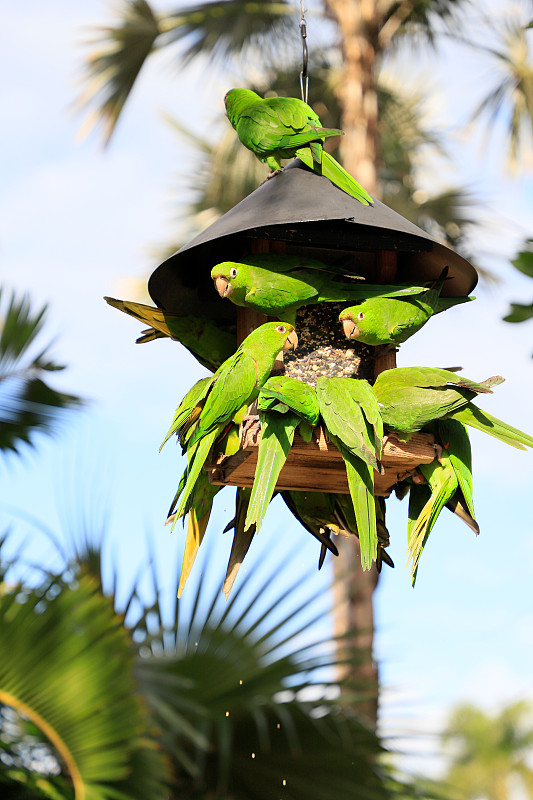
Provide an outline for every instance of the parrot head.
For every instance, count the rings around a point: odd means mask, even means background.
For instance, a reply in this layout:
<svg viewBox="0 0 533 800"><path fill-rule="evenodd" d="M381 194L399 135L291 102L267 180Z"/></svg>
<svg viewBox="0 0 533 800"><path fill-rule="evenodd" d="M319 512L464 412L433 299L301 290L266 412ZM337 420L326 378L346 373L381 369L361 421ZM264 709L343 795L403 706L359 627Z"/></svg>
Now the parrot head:
<svg viewBox="0 0 533 800"><path fill-rule="evenodd" d="M261 100L260 96L251 90L236 88L228 91L224 97L224 101L228 118L234 129L243 112L247 106Z"/></svg>
<svg viewBox="0 0 533 800"><path fill-rule="evenodd" d="M248 272L246 265L228 261L229 262L223 262L212 268L211 275L218 293L223 298L230 298L236 305L245 305L245 301L246 295L249 289L248 282Z"/></svg>
<svg viewBox="0 0 533 800"><path fill-rule="evenodd" d="M282 350L296 349L298 345L298 338L294 328L291 324L284 322L267 322L252 331L240 346L246 350L250 346L268 350L272 349L278 353Z"/></svg>
<svg viewBox="0 0 533 800"><path fill-rule="evenodd" d="M339 319L342 324L345 335L348 339L354 339L359 338L361 334L365 332L366 325L364 321L365 317L364 303L344 309L339 316Z"/></svg>

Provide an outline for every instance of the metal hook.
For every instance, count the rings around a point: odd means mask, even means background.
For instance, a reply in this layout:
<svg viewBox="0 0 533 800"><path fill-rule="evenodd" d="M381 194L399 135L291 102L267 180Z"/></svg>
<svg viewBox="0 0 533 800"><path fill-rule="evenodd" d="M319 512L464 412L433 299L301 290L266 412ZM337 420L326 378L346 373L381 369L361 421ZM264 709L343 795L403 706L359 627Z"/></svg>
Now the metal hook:
<svg viewBox="0 0 533 800"><path fill-rule="evenodd" d="M302 16L299 25L300 33L302 40L302 69L300 73L300 81L301 93L303 102L307 103L308 99L308 51L306 39L307 35L306 23L304 15L304 9L303 0L300 0L301 4Z"/></svg>

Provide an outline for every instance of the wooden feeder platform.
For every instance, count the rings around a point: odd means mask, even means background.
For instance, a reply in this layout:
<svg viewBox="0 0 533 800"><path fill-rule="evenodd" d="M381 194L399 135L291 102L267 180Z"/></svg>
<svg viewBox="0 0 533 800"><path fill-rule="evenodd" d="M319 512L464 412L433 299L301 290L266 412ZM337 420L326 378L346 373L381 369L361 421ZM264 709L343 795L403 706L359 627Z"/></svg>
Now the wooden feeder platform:
<svg viewBox="0 0 533 800"><path fill-rule="evenodd" d="M296 431L292 448L282 469L276 486L276 490L317 491L348 494L349 490L344 461L338 449L326 436L322 427L315 427L311 441L307 443ZM388 497L396 483L412 475L418 465L431 463L436 456L435 441L432 434L424 433L415 434L407 443L402 442L391 432L388 436L382 455L383 475L374 470L374 495ZM217 485L229 485L249 487L253 485L261 432L259 419L245 430L239 452L233 456L227 457L220 455L212 462L205 465L211 483Z"/></svg>

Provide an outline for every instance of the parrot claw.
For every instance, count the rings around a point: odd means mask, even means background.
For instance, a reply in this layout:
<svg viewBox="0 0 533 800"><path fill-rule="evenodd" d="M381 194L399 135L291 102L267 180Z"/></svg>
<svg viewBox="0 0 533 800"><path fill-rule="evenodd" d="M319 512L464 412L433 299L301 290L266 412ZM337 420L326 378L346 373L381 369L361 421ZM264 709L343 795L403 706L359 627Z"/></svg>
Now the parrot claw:
<svg viewBox="0 0 533 800"><path fill-rule="evenodd" d="M436 456L437 459L440 464L442 464L442 457L443 447L439 444L435 442L434 445Z"/></svg>

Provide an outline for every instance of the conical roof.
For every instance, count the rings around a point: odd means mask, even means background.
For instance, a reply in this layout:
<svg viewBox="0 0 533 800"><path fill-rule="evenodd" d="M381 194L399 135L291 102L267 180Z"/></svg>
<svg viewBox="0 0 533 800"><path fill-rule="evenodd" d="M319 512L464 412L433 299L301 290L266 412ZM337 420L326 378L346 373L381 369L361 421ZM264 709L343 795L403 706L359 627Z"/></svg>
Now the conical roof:
<svg viewBox="0 0 533 800"><path fill-rule="evenodd" d="M450 296L467 296L477 283L477 272L469 262L418 227L377 200L370 206L365 206L337 187L324 177L317 175L296 159L281 172L265 182L228 212L156 268L149 281L149 293L157 305L170 311L183 312L184 301L189 313L206 313L206 303L212 316L227 318L235 313L231 303L223 300L219 303L210 275L213 265L228 260L238 261L245 252L250 252L250 239L274 240L315 249L314 257L320 259L322 250L326 262L328 250L360 254L361 265L365 263L364 255L382 250L395 251L398 256L398 270L394 281L400 283L423 283L438 277L443 267L448 266L449 276L443 294ZM356 258L357 272L372 282L372 265L363 273Z"/></svg>

